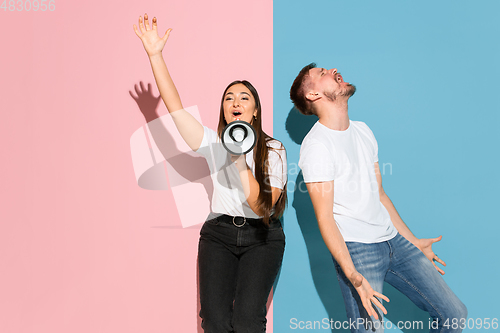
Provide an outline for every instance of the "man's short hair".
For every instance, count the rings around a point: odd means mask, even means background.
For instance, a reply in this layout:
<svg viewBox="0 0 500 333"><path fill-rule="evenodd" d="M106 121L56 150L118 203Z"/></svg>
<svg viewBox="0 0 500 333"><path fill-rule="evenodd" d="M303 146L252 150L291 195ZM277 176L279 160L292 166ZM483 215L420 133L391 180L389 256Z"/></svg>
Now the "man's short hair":
<svg viewBox="0 0 500 333"><path fill-rule="evenodd" d="M306 115L310 115L314 114L314 110L311 102L306 99L307 78L309 75L309 70L316 67L316 63L312 63L304 67L303 67L295 79L291 87L290 92L290 97L295 106L302 114Z"/></svg>

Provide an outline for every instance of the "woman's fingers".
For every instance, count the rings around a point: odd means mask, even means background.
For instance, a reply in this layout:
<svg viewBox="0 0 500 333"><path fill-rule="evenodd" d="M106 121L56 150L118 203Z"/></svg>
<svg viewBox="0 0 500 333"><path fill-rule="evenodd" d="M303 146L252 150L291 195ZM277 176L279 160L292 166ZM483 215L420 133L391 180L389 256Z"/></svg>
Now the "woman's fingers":
<svg viewBox="0 0 500 333"><path fill-rule="evenodd" d="M157 20L155 16L152 21L152 29L156 31L157 29Z"/></svg>
<svg viewBox="0 0 500 333"><path fill-rule="evenodd" d="M152 30L157 31L157 20L155 16L152 20L152 27L150 26L148 16L146 13L143 20L142 16L139 17L139 21L138 28L135 24L134 26L134 30L137 36L141 38L143 34L144 34L148 31ZM166 42L169 36L172 29L171 28L166 31L166 32L162 39Z"/></svg>
<svg viewBox="0 0 500 333"><path fill-rule="evenodd" d="M172 30L172 28L169 28L166 32L164 36L163 35L162 39L165 43L168 39L170 34L170 33Z"/></svg>
<svg viewBox="0 0 500 333"><path fill-rule="evenodd" d="M144 23L141 15L139 18L139 28L142 34L143 34L147 31L146 30L144 26Z"/></svg>
<svg viewBox="0 0 500 333"><path fill-rule="evenodd" d="M164 36L162 38L165 42L167 41L171 31L172 31L172 28L169 28L166 32ZM152 21L152 29L156 31L157 31L157 20L155 16Z"/></svg>
<svg viewBox="0 0 500 333"><path fill-rule="evenodd" d="M144 16L144 23L146 31L152 30L151 29L149 23L147 12Z"/></svg>
<svg viewBox="0 0 500 333"><path fill-rule="evenodd" d="M134 31L139 38L141 37L141 34L140 34L138 29L136 25L134 23L133 27Z"/></svg>

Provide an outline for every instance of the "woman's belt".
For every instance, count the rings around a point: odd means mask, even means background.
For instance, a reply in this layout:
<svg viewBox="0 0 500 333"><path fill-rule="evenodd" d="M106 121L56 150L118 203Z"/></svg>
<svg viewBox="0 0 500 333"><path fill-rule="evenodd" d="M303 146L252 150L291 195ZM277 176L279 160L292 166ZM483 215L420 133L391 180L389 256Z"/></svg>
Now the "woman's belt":
<svg viewBox="0 0 500 333"><path fill-rule="evenodd" d="M261 218L252 218L240 216L234 216L224 214L217 216L215 219L221 222L225 223L232 224L237 227L241 227L245 225L246 224L248 224L255 227L260 227L264 226L263 219ZM279 221L280 220L276 219L272 216L270 219L270 224L275 223Z"/></svg>

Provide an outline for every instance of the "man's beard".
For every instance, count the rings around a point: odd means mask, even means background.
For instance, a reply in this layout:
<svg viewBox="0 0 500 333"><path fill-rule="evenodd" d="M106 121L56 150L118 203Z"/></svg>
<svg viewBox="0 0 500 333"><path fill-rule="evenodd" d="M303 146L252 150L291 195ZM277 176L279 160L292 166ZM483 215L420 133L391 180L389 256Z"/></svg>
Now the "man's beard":
<svg viewBox="0 0 500 333"><path fill-rule="evenodd" d="M356 91L356 87L354 85L350 84L348 84L345 90L341 92L341 96L343 96L350 97L354 95Z"/></svg>
<svg viewBox="0 0 500 333"><path fill-rule="evenodd" d="M338 92L329 92L325 91L323 94L331 101L335 101L338 96L341 96L349 98L354 95L355 91L356 93L356 88L354 85L350 84L348 84L345 88Z"/></svg>

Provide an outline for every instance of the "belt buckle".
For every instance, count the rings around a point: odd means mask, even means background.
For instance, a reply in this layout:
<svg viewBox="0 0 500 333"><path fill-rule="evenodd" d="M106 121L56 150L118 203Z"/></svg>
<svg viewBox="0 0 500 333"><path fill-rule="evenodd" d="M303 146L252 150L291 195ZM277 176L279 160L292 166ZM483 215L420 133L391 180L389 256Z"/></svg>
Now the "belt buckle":
<svg viewBox="0 0 500 333"><path fill-rule="evenodd" d="M234 225L239 228L240 227L244 226L246 223L246 219L247 218L243 217L243 223L241 224L236 224L235 221L236 216L233 216L233 225Z"/></svg>

